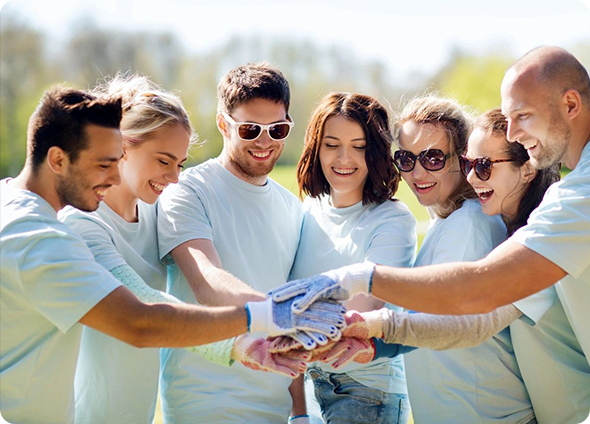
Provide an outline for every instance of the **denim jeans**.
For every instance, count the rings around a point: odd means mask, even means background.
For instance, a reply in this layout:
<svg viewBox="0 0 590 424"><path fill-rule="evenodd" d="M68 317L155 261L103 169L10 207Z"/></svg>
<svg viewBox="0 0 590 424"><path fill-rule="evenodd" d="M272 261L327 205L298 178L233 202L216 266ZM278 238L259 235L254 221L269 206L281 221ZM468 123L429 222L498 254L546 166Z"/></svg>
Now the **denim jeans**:
<svg viewBox="0 0 590 424"><path fill-rule="evenodd" d="M356 381L343 373L330 373L314 367L308 370L308 375L314 385L316 398L320 406L325 424L353 423L358 424L406 424L410 414L410 406L407 395L390 393L368 387Z"/></svg>

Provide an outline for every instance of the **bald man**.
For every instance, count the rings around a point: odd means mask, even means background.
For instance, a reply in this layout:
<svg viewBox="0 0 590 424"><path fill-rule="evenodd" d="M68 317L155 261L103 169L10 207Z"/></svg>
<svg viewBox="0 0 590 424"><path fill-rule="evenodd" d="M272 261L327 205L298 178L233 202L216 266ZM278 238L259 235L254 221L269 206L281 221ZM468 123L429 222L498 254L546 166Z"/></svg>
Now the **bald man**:
<svg viewBox="0 0 590 424"><path fill-rule="evenodd" d="M301 292L307 292L306 299L294 303L294 308L301 310L317 297L328 297L334 293L341 296L344 288L350 295L363 292L411 310L442 314L462 314L485 313L523 298L555 284L567 315L586 357L590 357L590 145L590 80L586 70L573 55L558 47L540 47L528 53L507 70L501 87L502 109L508 121L508 139L523 145L527 150L535 167L543 168L562 161L573 171L549 189L538 209L534 211L526 225L482 260L476 262L447 264L408 269L379 266L356 265L332 271L324 278L304 280L273 290L274 300L282 300Z"/></svg>

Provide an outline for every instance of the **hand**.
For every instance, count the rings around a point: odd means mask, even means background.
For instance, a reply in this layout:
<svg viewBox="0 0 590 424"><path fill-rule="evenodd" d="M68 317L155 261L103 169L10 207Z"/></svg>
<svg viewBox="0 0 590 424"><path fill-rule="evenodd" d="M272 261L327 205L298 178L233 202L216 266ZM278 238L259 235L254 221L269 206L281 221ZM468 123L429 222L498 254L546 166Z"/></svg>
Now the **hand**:
<svg viewBox="0 0 590 424"><path fill-rule="evenodd" d="M295 351L284 354L278 354L270 353L268 349L271 342L263 338L258 338L247 334L236 337L232 350L232 358L252 369L272 372L292 378L296 378L298 375L306 370L307 366L306 362L311 358L311 354L307 351Z"/></svg>
<svg viewBox="0 0 590 424"><path fill-rule="evenodd" d="M341 334L340 330L345 324L344 314L346 310L341 304L327 301L320 301L313 304L305 311L299 314L292 313L292 303L301 297L292 297L286 301L278 303L269 298L261 302L247 302L246 307L249 318L249 332L264 331L273 336L295 333L299 329L323 334L333 339L339 338Z"/></svg>
<svg viewBox="0 0 590 424"><path fill-rule="evenodd" d="M342 338L339 342L334 342L313 351L313 355L309 362L320 361L326 363L333 362L331 367L338 368L352 361L360 363L367 363L373 360L376 352L371 340L348 337Z"/></svg>
<svg viewBox="0 0 590 424"><path fill-rule="evenodd" d="M288 352L286 351L301 349L312 350L319 346L323 346L327 344L330 339L324 335L320 333L304 331L296 331L298 332L288 335L275 337L270 339L271 343L270 350L273 353ZM339 340L339 337L333 341Z"/></svg>
<svg viewBox="0 0 590 424"><path fill-rule="evenodd" d="M340 301L348 299L355 294L359 293L370 294L370 286L375 264L366 261L365 263L347 266L318 275L304 279L292 281L272 290L267 293L275 302L282 302L297 296L301 296L292 302L292 309L296 314L300 314L314 303L317 299L336 300Z"/></svg>
<svg viewBox="0 0 590 424"><path fill-rule="evenodd" d="M362 339L379 338L383 338L383 323L389 310L385 308L383 309L360 313L356 311L348 311L345 316L346 327L342 331L342 337L353 337Z"/></svg>

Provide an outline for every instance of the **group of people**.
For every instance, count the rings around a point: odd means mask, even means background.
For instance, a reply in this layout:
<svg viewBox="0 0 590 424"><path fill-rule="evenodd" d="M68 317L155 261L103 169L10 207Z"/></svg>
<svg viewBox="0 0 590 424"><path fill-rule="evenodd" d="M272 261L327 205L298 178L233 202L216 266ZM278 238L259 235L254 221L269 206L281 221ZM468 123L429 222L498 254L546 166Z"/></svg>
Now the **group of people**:
<svg viewBox="0 0 590 424"><path fill-rule="evenodd" d="M394 118L374 97L353 93L330 93L319 102L309 121L296 175L303 202L268 177L280 155L292 127L289 84L280 71L264 62L232 68L219 82L217 124L224 141L220 156L181 172L196 135L180 99L142 76L118 76L89 92L53 86L44 96L29 122L26 166L16 178L1 180L0 412L10 423L152 423L159 387L165 423L311 423L308 405L315 400L325 423L407 423L411 409L415 423L580 423L589 416L590 398L590 80L584 67L567 50L542 46L528 53L507 71L501 88L503 108L491 110L473 120L458 102L429 94L412 99ZM417 253L416 221L407 207L394 197L402 177L431 216L430 227ZM572 171L559 182L562 160ZM315 399L306 399L305 384L312 384Z"/></svg>

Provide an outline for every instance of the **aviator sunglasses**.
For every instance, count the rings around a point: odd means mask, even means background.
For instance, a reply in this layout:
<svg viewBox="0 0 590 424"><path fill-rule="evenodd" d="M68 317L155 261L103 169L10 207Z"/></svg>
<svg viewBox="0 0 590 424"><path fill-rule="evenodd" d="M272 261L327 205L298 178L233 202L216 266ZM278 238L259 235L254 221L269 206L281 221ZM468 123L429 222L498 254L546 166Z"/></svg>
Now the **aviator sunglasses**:
<svg viewBox="0 0 590 424"><path fill-rule="evenodd" d="M237 132L240 139L244 141L253 141L260 137L263 131L266 130L270 138L275 141L281 141L287 138L294 123L288 116L289 121L285 121L266 125L257 123L247 122L237 122L233 120L230 115L223 113L222 114L225 120L230 124L237 127Z"/></svg>
<svg viewBox="0 0 590 424"><path fill-rule="evenodd" d="M399 150L394 153L394 162L398 169L403 172L411 172L414 168L417 160L421 164L423 168L429 171L437 171L443 169L446 163L446 159L450 158L451 153L445 154L441 149L427 149L416 155L407 150Z"/></svg>
<svg viewBox="0 0 590 424"><path fill-rule="evenodd" d="M471 160L466 157L462 155L459 158L461 171L466 178L473 168L476 176L482 181L486 181L490 178L491 174L492 166L495 163L512 162L516 160L512 159L499 159L493 160L487 157L478 158Z"/></svg>

